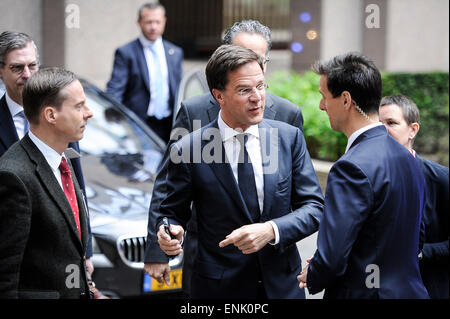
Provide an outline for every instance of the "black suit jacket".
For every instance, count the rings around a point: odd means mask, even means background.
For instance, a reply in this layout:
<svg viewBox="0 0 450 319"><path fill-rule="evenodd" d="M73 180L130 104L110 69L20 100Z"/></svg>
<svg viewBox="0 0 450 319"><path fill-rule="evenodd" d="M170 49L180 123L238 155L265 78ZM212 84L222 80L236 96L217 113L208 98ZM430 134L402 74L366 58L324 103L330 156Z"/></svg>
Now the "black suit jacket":
<svg viewBox="0 0 450 319"><path fill-rule="evenodd" d="M423 257L420 263L420 268L423 281L431 298L445 299L449 299L449 198L449 168L423 158L417 155L416 158L425 176L426 188L426 201L424 217L425 229L425 240L423 248Z"/></svg>
<svg viewBox="0 0 450 319"><path fill-rule="evenodd" d="M235 229L253 222L232 172L230 164L220 157L211 163L202 159L198 162L194 160L193 147L199 147L201 151L225 153L216 120L208 125L185 136L172 147L172 155L178 151L183 158L180 163L169 161L167 180L167 193L160 206L159 214L156 214L156 230L160 224L162 217L167 216L173 224L179 224L186 228L186 223L191 218L190 206L193 201L197 212L198 234L198 253L195 261L192 282L191 297L196 298L256 298L257 274L260 270L266 293L269 298L304 298L304 291L298 288L296 277L301 269L301 262L296 242L308 236L317 230L322 213L323 196L307 150L303 135L299 129L282 122L265 119L258 124L264 175L264 206L259 222L272 221L277 225L280 237L277 245L266 245L256 253L245 255L232 244L220 249L219 242ZM186 150L190 156L184 157Z"/></svg>
<svg viewBox="0 0 450 319"><path fill-rule="evenodd" d="M88 238L86 208L80 188L76 180L74 180L79 209L81 232L81 241L78 233L72 211L64 193L46 160L27 134L21 141L15 143L0 159L0 298L88 298L89 292L86 278L85 255Z"/></svg>
<svg viewBox="0 0 450 319"><path fill-rule="evenodd" d="M19 140L12 116L9 110L6 100L6 93L0 100L0 158L9 148L9 147ZM85 186L80 160L79 158L71 159L71 163L74 169L74 172L78 182L84 194L85 194ZM86 255L89 259L92 255L92 239L89 220L88 221L89 241ZM74 149L78 152L80 152L78 142L74 143L70 143L69 146Z"/></svg>
<svg viewBox="0 0 450 319"><path fill-rule="evenodd" d="M160 248L157 242L154 226L155 224L154 213L159 212L159 206L162 200L166 195L166 180L170 146L174 141L178 139L176 135L189 133L197 129L210 123L216 119L220 110L220 106L210 93L205 93L182 102L174 124L174 129L173 138L170 142L167 148L160 166L158 175L155 181L149 215L147 243L144 262L148 262L152 261L165 262L169 260ZM303 119L301 110L298 106L287 100L272 94L266 92L266 104L263 118L282 121L302 129L303 125ZM188 294L190 290L190 283L192 267L197 253L197 231L196 214L194 208L192 216L187 226L187 235L184 246L183 283L183 290Z"/></svg>

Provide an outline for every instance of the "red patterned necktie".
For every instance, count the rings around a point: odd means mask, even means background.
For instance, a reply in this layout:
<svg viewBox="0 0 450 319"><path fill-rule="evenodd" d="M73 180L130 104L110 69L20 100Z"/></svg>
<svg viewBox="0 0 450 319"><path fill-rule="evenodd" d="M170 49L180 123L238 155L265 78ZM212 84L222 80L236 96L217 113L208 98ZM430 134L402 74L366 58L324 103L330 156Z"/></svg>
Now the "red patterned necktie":
<svg viewBox="0 0 450 319"><path fill-rule="evenodd" d="M61 179L63 187L64 192L69 203L72 209L77 228L80 237L81 239L81 233L79 215L79 210L78 206L77 199L73 183L70 169L64 157L62 157L61 163L59 167L61 174Z"/></svg>

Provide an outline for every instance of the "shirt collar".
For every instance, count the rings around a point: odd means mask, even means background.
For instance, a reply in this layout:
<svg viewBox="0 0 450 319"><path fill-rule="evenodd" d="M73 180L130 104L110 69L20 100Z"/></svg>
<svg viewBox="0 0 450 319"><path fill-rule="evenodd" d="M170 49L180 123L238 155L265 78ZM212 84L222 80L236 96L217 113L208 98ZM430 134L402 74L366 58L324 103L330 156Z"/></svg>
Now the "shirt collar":
<svg viewBox="0 0 450 319"><path fill-rule="evenodd" d="M144 48L146 48L151 45L155 45L157 48L161 46L162 44L162 39L163 38L159 37L154 41L151 41L147 39L144 35L141 34L139 37L139 40Z"/></svg>
<svg viewBox="0 0 450 319"><path fill-rule="evenodd" d="M221 111L219 111L218 121L218 125L222 139L225 142L230 139L237 135L244 133L251 135L259 139L259 132L258 125L253 125L248 128L243 132L236 130L235 130L227 125L223 120L221 116Z"/></svg>
<svg viewBox="0 0 450 319"><path fill-rule="evenodd" d="M6 97L7 105L9 109L12 116L13 117L14 117L23 110L23 107L10 98L7 92L6 93Z"/></svg>
<svg viewBox="0 0 450 319"><path fill-rule="evenodd" d="M61 155L52 148L46 144L42 141L30 131L29 130L28 134L30 138L41 152L47 161L49 165L54 171L58 169L60 165L63 156Z"/></svg>
<svg viewBox="0 0 450 319"><path fill-rule="evenodd" d="M377 123L370 124L361 128L356 131L349 137L347 145L345 152L346 153L349 149L353 143L357 138L360 135L366 131L377 126L384 125L380 122L375 122Z"/></svg>

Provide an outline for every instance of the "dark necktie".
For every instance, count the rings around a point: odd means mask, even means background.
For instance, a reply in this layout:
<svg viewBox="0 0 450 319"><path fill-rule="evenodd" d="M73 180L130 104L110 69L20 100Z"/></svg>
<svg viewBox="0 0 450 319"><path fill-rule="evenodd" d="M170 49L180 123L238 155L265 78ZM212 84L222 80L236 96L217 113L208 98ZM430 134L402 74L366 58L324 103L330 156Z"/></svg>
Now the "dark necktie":
<svg viewBox="0 0 450 319"><path fill-rule="evenodd" d="M64 192L69 203L72 209L76 225L80 237L81 239L81 234L79 214L79 210L78 206L77 199L73 183L70 169L64 157L62 157L61 163L59 167L61 174L61 179L63 187Z"/></svg>
<svg viewBox="0 0 450 319"><path fill-rule="evenodd" d="M241 193L252 218L254 222L259 222L260 218L260 210L259 206L254 173L252 164L250 159L246 148L246 144L248 140L248 134L240 134L236 136L241 146L238 161L238 182Z"/></svg>

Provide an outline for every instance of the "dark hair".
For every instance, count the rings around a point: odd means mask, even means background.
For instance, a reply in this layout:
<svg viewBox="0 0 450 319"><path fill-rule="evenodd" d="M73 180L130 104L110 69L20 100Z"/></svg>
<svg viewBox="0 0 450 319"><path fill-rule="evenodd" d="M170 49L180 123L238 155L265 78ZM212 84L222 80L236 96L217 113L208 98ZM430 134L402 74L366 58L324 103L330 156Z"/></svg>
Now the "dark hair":
<svg viewBox="0 0 450 319"><path fill-rule="evenodd" d="M339 55L327 61L317 61L312 68L317 74L327 76L327 87L334 98L340 96L343 91L348 91L351 95L352 100L358 105L363 112L370 113L374 112L378 113L378 109L382 94L382 84L381 75L378 69L370 59L358 52L352 52Z"/></svg>
<svg viewBox="0 0 450 319"><path fill-rule="evenodd" d="M161 8L163 12L164 17L166 12L166 11L164 6L158 2L149 2L147 3L143 3L145 4L141 5L138 11L138 22L141 18L142 14L142 12L144 9L155 10L159 8Z"/></svg>
<svg viewBox="0 0 450 319"><path fill-rule="evenodd" d="M253 51L239 46L231 45L221 45L212 55L207 64L205 71L208 84L210 90L212 93L212 89L224 90L228 82L228 72L233 71L245 64L250 63L254 61L258 63L263 71L263 61L261 57Z"/></svg>
<svg viewBox="0 0 450 319"><path fill-rule="evenodd" d="M60 68L52 67L41 69L32 75L25 84L22 95L24 112L29 122L35 124L39 124L39 118L43 108L49 105L60 108L66 97L62 90L76 80L77 80L75 74L70 71Z"/></svg>
<svg viewBox="0 0 450 319"><path fill-rule="evenodd" d="M269 28L258 21L254 20L244 20L240 22L235 22L230 28L226 30L222 40L222 44L232 44L234 39L236 35L243 32L251 34L258 34L262 36L266 40L267 46L266 55L267 55L272 45L271 38L271 32Z"/></svg>
<svg viewBox="0 0 450 319"><path fill-rule="evenodd" d="M9 31L5 31L0 34L0 67L5 66L5 62L6 56L10 51L17 49L21 49L25 47L31 42L36 50L36 58L39 63L39 57L37 48L33 41L27 34L19 32Z"/></svg>
<svg viewBox="0 0 450 319"><path fill-rule="evenodd" d="M420 123L420 112L416 104L408 97L404 95L400 94L395 94L397 95L392 95L383 97L380 103L380 106L388 105L393 104L398 106L402 110L403 116L408 125L415 123Z"/></svg>

